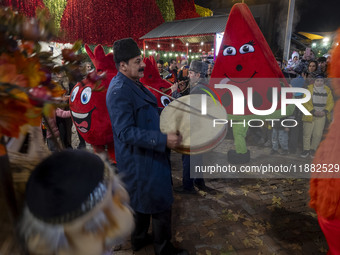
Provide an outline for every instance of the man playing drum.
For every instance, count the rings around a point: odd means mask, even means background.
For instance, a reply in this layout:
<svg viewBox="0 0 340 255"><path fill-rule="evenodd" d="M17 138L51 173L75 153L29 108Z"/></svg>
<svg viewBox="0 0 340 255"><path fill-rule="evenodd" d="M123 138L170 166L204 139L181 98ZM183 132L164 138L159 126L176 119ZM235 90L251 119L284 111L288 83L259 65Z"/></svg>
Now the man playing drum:
<svg viewBox="0 0 340 255"><path fill-rule="evenodd" d="M114 58L118 72L111 82L107 94L106 101L113 131L118 171L122 177L131 199L131 205L135 212L135 223L136 227L131 237L132 248L135 252L153 241L156 255L162 255L179 254L184 255L188 254L186 250L178 249L171 244L171 208L173 201L171 177L171 171L168 148L176 148L181 142L182 137L173 133L164 134L160 132L159 123L159 116L156 97L138 81L144 74L145 65L141 56L141 52L134 40L130 38L126 38L116 41L113 46L114 50ZM152 227L153 239L147 234L150 222L152 216Z"/></svg>

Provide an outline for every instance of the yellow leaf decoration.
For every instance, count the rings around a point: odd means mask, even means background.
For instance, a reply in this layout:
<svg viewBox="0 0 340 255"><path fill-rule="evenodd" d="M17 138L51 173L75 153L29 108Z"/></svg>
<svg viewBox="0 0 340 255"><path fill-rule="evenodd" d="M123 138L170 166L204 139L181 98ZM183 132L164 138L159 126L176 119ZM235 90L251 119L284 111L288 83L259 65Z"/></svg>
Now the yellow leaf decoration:
<svg viewBox="0 0 340 255"><path fill-rule="evenodd" d="M272 204L280 207L281 205L281 198L279 197L273 196L272 200Z"/></svg>
<svg viewBox="0 0 340 255"><path fill-rule="evenodd" d="M215 235L213 231L209 231L206 236L210 237L210 238L214 236Z"/></svg>

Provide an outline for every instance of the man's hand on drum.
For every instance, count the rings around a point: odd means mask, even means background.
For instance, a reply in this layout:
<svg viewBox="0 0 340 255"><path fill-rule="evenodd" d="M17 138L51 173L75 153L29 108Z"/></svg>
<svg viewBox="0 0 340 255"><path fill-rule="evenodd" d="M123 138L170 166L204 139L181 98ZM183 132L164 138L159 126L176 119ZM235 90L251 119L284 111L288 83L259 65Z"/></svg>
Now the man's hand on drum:
<svg viewBox="0 0 340 255"><path fill-rule="evenodd" d="M171 149L177 148L181 143L182 141L182 136L180 134L172 133L168 133L167 136L167 147Z"/></svg>

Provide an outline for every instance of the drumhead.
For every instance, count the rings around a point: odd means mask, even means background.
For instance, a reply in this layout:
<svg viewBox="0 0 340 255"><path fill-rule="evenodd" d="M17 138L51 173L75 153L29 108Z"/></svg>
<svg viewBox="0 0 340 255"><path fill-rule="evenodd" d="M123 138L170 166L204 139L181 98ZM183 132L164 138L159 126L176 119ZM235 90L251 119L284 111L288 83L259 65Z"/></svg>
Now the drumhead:
<svg viewBox="0 0 340 255"><path fill-rule="evenodd" d="M210 150L217 146L224 138L227 132L227 125L216 125L214 128L214 119L227 119L227 114L225 108L217 101L215 101L207 95L195 94L180 97L180 98L171 102L170 104L163 109L160 118L160 128L162 133L178 132L182 135L183 139L181 146L176 151L186 154L199 154ZM202 101L203 95L206 99L206 105L207 115L202 115Z"/></svg>

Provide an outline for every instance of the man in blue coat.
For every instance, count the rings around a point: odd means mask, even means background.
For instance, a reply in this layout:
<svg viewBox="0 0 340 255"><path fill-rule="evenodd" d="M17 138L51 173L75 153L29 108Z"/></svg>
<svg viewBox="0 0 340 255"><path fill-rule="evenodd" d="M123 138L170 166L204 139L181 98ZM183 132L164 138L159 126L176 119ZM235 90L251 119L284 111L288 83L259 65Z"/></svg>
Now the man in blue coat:
<svg viewBox="0 0 340 255"><path fill-rule="evenodd" d="M160 132L159 123L159 115L156 98L138 80L143 77L145 64L142 59L140 51L135 41L129 37L116 41L113 46L114 50L114 58L118 73L112 80L107 93L106 101L113 131L118 171L129 193L131 200L131 205L135 212L135 229L131 236L132 250L137 251L153 241L156 255L180 254L188 254L187 251L175 248L171 242L171 208L173 201L172 190L171 169L169 157L169 149L178 147L182 138L174 133L164 134ZM152 217L152 238L147 234L150 223L150 217Z"/></svg>

